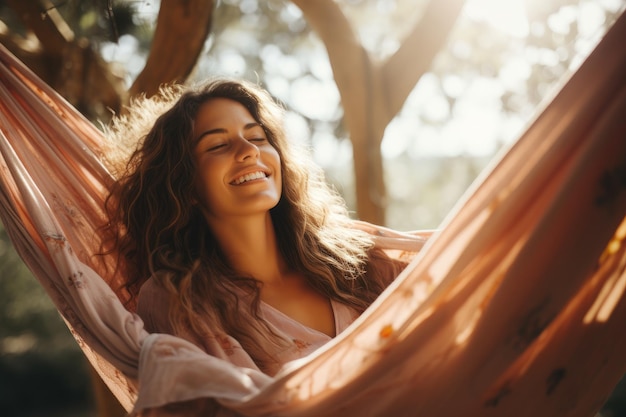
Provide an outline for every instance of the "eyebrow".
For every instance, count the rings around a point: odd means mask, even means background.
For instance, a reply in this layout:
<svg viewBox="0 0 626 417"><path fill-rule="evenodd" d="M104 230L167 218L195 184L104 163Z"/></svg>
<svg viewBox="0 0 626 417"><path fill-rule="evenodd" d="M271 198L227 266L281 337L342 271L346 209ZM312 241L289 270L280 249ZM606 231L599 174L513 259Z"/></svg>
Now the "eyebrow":
<svg viewBox="0 0 626 417"><path fill-rule="evenodd" d="M227 133L227 130L223 128L214 128L216 129L211 129L206 131L202 133L195 139L194 144L197 145L205 136L213 134L222 133ZM244 130L249 130L258 127L262 127L261 123L256 122L252 122L250 123L249 123L244 126Z"/></svg>

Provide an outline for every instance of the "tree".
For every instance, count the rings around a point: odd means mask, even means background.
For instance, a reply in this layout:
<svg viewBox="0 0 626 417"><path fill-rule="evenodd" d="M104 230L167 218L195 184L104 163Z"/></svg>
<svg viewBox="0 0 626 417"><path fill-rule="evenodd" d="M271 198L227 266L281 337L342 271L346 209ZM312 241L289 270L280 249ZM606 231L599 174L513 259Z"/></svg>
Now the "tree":
<svg viewBox="0 0 626 417"><path fill-rule="evenodd" d="M362 219L381 224L385 223L386 195L380 146L386 126L400 109L415 85L443 44L465 1L431 2L397 51L387 60L380 62L369 53L359 39L353 26L338 3L332 0L305 1L294 0L308 23L319 35L328 53L343 106L345 126L350 133L353 151L358 215ZM128 92L123 91L120 79L115 77L112 68L98 56L96 49L85 38L77 37L63 19L59 10L47 0L7 0L8 6L14 11L28 31L33 33L37 39L36 47L11 32L0 34L0 40L37 73L88 116L102 118L105 114L102 104L116 112L133 96L140 94L153 95L163 83L184 82L191 73L210 31L214 2L198 0L162 0L150 51L144 68L134 81ZM100 2L90 2L91 6L106 14L100 19L109 23L109 30L117 37L116 10L108 0L106 7Z"/></svg>
<svg viewBox="0 0 626 417"><path fill-rule="evenodd" d="M385 224L386 195L380 147L386 127L400 109L417 82L428 69L434 57L441 48L463 5L463 0L430 2L422 17L415 25L396 52L389 58L381 62L374 59L359 40L352 25L335 1L321 1L293 0L302 10L307 21L319 35L327 49L344 110L344 121L352 141L358 212L360 218L380 224Z"/></svg>
<svg viewBox="0 0 626 417"><path fill-rule="evenodd" d="M144 68L127 91L113 66L102 59L96 47L99 39L76 35L76 28L80 29L80 19L90 12L96 15L92 27L100 24L111 38L118 39L121 28L129 30L133 27L123 19L132 19L132 3L124 3L114 8L111 0L86 2L70 1L57 7L48 0L6 0L7 6L13 11L17 21L21 22L24 28L23 35L6 27L4 31L0 31L0 41L45 81L66 98L84 114L93 119L107 119L111 110L118 113L131 97L140 94L153 95L162 83L184 82L194 67L210 31L213 8L213 2L209 0L162 0L149 56ZM74 15L75 19L71 28L62 16L61 11L68 17Z"/></svg>

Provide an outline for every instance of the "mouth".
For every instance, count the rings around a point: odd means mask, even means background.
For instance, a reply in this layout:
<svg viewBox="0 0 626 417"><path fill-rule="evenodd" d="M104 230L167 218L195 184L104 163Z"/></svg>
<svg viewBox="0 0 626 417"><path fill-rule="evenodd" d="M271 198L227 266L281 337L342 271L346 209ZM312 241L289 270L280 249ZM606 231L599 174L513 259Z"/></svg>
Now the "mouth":
<svg viewBox="0 0 626 417"><path fill-rule="evenodd" d="M241 176L230 183L233 185L240 185L247 182L255 180L267 178L269 175L266 173L262 171L255 171L257 172L252 172Z"/></svg>

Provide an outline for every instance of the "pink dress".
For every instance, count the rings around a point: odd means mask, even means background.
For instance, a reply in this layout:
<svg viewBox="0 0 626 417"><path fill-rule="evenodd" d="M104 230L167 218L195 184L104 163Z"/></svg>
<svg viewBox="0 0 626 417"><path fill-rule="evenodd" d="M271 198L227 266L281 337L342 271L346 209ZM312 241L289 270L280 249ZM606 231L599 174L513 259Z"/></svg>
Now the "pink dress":
<svg viewBox="0 0 626 417"><path fill-rule="evenodd" d="M276 365L266 371L273 376L286 363L308 355L333 339L326 334L306 326L266 303L261 302L260 307L262 316L276 333L294 342L288 346L280 350L272 352L277 361ZM174 334L168 318L169 302L169 295L151 278L142 287L139 294L137 313L143 320L146 330L151 333L163 333ZM237 340L229 336L213 336L202 338L183 336L212 355L226 360L237 365L254 369L259 369L250 356L246 353ZM334 316L336 335L342 332L358 317L359 313L354 309L332 299L331 304Z"/></svg>

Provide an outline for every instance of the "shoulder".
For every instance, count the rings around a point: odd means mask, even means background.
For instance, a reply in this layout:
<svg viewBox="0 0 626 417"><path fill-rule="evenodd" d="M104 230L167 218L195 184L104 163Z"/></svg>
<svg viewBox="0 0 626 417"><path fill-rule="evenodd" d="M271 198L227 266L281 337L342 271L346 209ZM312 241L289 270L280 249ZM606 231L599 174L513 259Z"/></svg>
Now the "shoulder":
<svg viewBox="0 0 626 417"><path fill-rule="evenodd" d="M169 320L169 314L170 296L166 290L151 276L141 287L138 295L137 308L137 314L143 319L146 330L150 332L163 333L171 333L172 327Z"/></svg>
<svg viewBox="0 0 626 417"><path fill-rule="evenodd" d="M150 277L141 287L138 296L141 302L142 297L143 299L155 297L161 297L167 294L167 292L157 281L154 277Z"/></svg>

